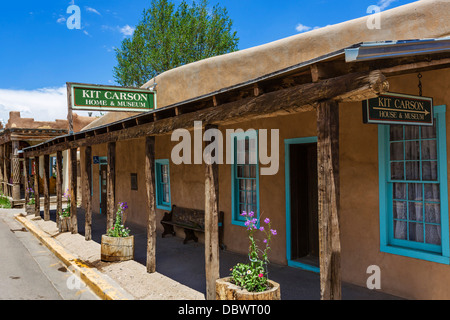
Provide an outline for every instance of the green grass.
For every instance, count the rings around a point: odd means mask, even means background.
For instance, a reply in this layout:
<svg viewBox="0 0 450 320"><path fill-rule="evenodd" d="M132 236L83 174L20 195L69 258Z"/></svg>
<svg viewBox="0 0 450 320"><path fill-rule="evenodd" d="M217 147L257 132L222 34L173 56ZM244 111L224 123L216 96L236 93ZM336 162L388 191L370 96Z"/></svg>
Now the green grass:
<svg viewBox="0 0 450 320"><path fill-rule="evenodd" d="M6 196L2 195L0 195L0 208L11 208L11 204L9 200Z"/></svg>

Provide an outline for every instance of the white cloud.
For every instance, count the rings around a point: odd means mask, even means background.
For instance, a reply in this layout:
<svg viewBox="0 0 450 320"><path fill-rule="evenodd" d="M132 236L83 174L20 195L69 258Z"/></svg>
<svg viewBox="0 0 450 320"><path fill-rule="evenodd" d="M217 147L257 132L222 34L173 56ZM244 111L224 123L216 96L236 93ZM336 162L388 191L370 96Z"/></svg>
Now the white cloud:
<svg viewBox="0 0 450 320"><path fill-rule="evenodd" d="M91 7L85 7L86 11L100 15L101 15L97 10Z"/></svg>
<svg viewBox="0 0 450 320"><path fill-rule="evenodd" d="M67 119L67 90L65 85L57 88L42 88L31 90L0 89L0 119L7 123L10 111L21 111L21 118L33 118L37 121L54 121L57 119ZM86 115L86 112L76 112L82 115Z"/></svg>
<svg viewBox="0 0 450 320"><path fill-rule="evenodd" d="M58 23L62 23L61 24L65 22L66 20L66 18L62 16L60 16L57 20L56 22Z"/></svg>
<svg viewBox="0 0 450 320"><path fill-rule="evenodd" d="M119 27L119 31L125 36L131 36L133 33L135 29L135 28L132 27L128 25L126 25L122 27Z"/></svg>
<svg viewBox="0 0 450 320"><path fill-rule="evenodd" d="M383 10L390 6L393 2L395 2L398 0L380 0L377 5L380 7L380 10Z"/></svg>
<svg viewBox="0 0 450 320"><path fill-rule="evenodd" d="M311 30L312 28L308 26L302 25L304 24L299 23L296 27L296 30L299 32L305 32Z"/></svg>

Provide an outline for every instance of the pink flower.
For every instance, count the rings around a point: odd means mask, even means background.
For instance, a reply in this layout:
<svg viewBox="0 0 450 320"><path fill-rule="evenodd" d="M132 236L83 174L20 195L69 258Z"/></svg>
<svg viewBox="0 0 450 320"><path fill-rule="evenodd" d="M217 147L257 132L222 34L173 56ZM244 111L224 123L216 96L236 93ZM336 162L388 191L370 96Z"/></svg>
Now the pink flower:
<svg viewBox="0 0 450 320"><path fill-rule="evenodd" d="M263 274L261 273L257 276L260 278L264 277L263 276Z"/></svg>
<svg viewBox="0 0 450 320"><path fill-rule="evenodd" d="M270 230L273 235L277 235L277 231L272 229Z"/></svg>
<svg viewBox="0 0 450 320"><path fill-rule="evenodd" d="M270 219L268 218L267 218L263 221L267 224L270 223Z"/></svg>

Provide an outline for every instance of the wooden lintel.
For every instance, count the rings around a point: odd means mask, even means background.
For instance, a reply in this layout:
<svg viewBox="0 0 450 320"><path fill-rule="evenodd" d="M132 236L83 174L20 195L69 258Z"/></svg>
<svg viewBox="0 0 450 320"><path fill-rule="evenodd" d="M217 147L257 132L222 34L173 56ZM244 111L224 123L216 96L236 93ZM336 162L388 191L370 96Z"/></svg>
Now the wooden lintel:
<svg viewBox="0 0 450 320"><path fill-rule="evenodd" d="M423 72L428 70L432 70L436 68L441 68L444 66L450 66L450 58L445 58L445 59L426 61L417 62L389 67L380 70L387 76L391 76L400 75L406 73L419 72Z"/></svg>

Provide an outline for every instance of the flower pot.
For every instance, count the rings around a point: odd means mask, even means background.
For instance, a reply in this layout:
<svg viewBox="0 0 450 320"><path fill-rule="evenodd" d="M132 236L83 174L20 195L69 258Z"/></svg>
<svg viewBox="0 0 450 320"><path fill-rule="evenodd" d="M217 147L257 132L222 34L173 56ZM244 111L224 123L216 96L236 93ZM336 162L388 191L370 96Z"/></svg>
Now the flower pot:
<svg viewBox="0 0 450 320"><path fill-rule="evenodd" d="M30 215L35 213L35 205L33 204L31 205L27 204L26 207L26 211L27 215Z"/></svg>
<svg viewBox="0 0 450 320"><path fill-rule="evenodd" d="M69 217L64 217L60 216L60 221L59 232L67 232L71 230L71 218Z"/></svg>
<svg viewBox="0 0 450 320"><path fill-rule="evenodd" d="M101 260L108 262L121 261L125 261L134 259L134 236L124 237L110 237L106 235L102 235L101 244Z"/></svg>
<svg viewBox="0 0 450 320"><path fill-rule="evenodd" d="M271 289L261 292L250 292L230 282L231 277L216 280L216 300L281 300L280 285L272 280L268 280Z"/></svg>

